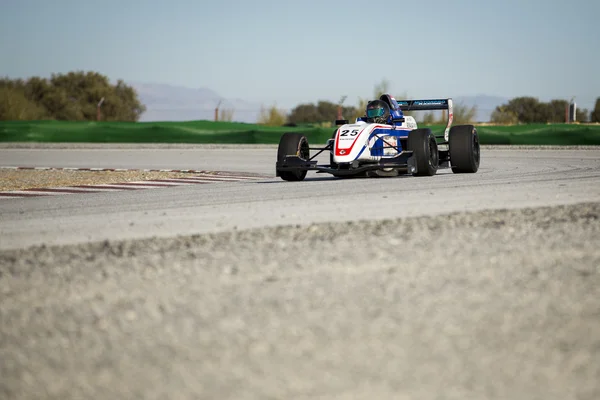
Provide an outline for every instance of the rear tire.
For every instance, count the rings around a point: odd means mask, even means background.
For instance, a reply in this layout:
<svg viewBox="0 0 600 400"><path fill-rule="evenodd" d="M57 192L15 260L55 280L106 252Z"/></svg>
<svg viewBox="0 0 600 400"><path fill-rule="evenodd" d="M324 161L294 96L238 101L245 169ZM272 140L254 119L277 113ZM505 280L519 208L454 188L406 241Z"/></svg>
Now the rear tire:
<svg viewBox="0 0 600 400"><path fill-rule="evenodd" d="M310 153L308 141L304 135L296 133L285 133L281 138L279 143L277 159L278 163L282 163L287 155L293 155L297 156L304 160L308 161L310 157ZM278 171L279 176L284 180L289 181L301 181L307 176L307 170L297 169L295 170Z"/></svg>
<svg viewBox="0 0 600 400"><path fill-rule="evenodd" d="M436 139L431 130L427 128L412 130L409 134L407 144L408 150L412 150L417 170L413 175L416 176L433 176L436 174L439 164L439 156L437 143Z"/></svg>
<svg viewBox="0 0 600 400"><path fill-rule="evenodd" d="M451 168L454 173L474 173L478 171L480 160L480 146L477 131L473 125L460 125L451 128L449 135L449 151Z"/></svg>

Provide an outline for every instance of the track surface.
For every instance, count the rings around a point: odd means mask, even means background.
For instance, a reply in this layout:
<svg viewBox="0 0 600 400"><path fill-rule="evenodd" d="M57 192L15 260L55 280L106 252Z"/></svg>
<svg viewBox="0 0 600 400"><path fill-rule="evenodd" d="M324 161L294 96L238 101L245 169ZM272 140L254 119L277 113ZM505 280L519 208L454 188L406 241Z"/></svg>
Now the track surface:
<svg viewBox="0 0 600 400"><path fill-rule="evenodd" d="M600 399L600 253L596 239L600 233L600 150L483 150L480 174L456 175L443 171L431 178L340 180L313 174L303 183L288 183L272 179L124 193L107 193L48 198L6 199L0 205L0 333L0 398L93 398L346 399L363 398L436 399ZM272 173L275 149L254 147L237 153L229 149L148 151L94 150L83 156L78 151L26 152L15 155L14 150L0 150L0 159L69 167L85 161L115 168L187 168ZM200 233L205 235L174 238L119 241L123 239ZM42 243L68 246L27 248ZM470 213L434 217L439 214L459 211ZM308 225L319 220L331 224Z"/></svg>
<svg viewBox="0 0 600 400"><path fill-rule="evenodd" d="M433 178L417 178L341 180L310 172L308 180L298 183L288 183L275 178L256 182L182 187L132 193L128 192L94 194L57 198L5 199L0 205L0 249L22 247L37 244L63 244L112 239L125 239L155 236L165 237L181 234L204 233L271 226L331 221L335 222L429 215L459 211L567 204L600 200L600 150L553 151L483 150L481 171L473 175L456 175L445 169ZM259 148L238 150L227 149L115 150L1 150L0 157L5 163L79 167L84 166L118 168L161 168L226 170L274 174L275 148Z"/></svg>

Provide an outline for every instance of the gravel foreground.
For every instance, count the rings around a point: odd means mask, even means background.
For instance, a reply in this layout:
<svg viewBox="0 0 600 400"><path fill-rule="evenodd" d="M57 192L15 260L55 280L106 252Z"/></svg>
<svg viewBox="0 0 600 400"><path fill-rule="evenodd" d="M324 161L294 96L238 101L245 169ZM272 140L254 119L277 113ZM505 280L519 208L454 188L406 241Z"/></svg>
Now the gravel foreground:
<svg viewBox="0 0 600 400"><path fill-rule="evenodd" d="M372 222L310 225L196 236L0 251L0 399L488 399L599 400L600 394L600 202L568 206L478 213Z"/></svg>
<svg viewBox="0 0 600 400"><path fill-rule="evenodd" d="M79 185L92 185L129 182L146 180L165 179L186 178L193 177L198 174L188 173L149 171L138 170L126 171L91 171L69 170L13 170L0 168L0 191L21 190L37 188L42 188L65 187Z"/></svg>

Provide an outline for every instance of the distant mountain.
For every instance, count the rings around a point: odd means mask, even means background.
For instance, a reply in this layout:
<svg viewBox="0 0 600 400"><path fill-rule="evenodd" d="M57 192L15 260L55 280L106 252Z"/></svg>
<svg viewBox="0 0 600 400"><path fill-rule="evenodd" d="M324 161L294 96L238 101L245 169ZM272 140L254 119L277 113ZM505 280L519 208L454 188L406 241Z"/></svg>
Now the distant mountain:
<svg viewBox="0 0 600 400"><path fill-rule="evenodd" d="M477 106L476 121L479 122L488 122L492 113L497 106L507 103L510 99L510 98L495 96L490 96L482 94L477 95L465 96L458 96L453 98L454 105L455 104L463 105L469 107Z"/></svg>
<svg viewBox="0 0 600 400"><path fill-rule="evenodd" d="M219 105L220 110L233 110L233 120L240 122L255 122L260 112L260 105L238 99L228 99L224 98L214 91L208 88L192 88L156 83L150 83L130 82L129 84L136 90L141 101L147 108L146 112L141 116L140 121L177 121L200 120L214 120L214 109Z"/></svg>
<svg viewBox="0 0 600 400"><path fill-rule="evenodd" d="M233 110L233 121L255 123L260 113L261 105L239 99L225 99L213 90L208 88L190 88L165 84L153 83L129 82L131 86L135 88L142 103L148 108L139 121L177 121L200 120L214 120L214 108L221 102L220 110ZM488 122L491 114L497 106L508 102L509 98L479 94L480 95L460 96L453 98L455 104L464 105L468 107L477 106L476 122Z"/></svg>

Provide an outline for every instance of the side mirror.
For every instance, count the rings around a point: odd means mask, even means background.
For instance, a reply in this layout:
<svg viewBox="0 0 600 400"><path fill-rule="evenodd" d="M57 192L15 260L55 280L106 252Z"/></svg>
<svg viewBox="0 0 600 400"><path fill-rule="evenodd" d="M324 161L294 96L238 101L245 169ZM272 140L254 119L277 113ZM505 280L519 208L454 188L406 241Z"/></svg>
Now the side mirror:
<svg viewBox="0 0 600 400"><path fill-rule="evenodd" d="M349 123L349 121L345 119L341 120L336 120L335 122L336 126L339 126L344 125Z"/></svg>

